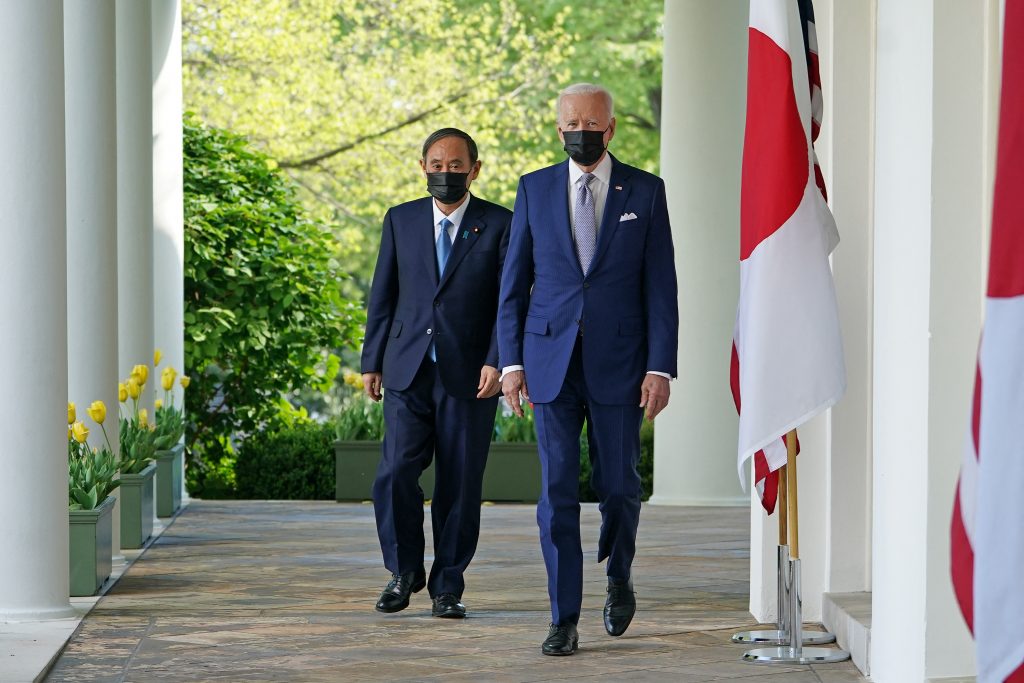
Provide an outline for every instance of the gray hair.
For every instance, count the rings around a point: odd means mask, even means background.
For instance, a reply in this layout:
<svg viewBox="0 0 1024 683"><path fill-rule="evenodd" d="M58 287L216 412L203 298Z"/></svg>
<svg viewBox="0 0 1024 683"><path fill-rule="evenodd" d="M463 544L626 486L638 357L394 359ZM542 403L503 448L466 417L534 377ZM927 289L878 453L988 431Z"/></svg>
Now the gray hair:
<svg viewBox="0 0 1024 683"><path fill-rule="evenodd" d="M614 103L612 95L607 89L602 86L594 84L581 82L570 85L559 92L557 103L557 113L560 120L561 114L562 101L566 96L599 94L603 96L606 102L610 118L614 116Z"/></svg>

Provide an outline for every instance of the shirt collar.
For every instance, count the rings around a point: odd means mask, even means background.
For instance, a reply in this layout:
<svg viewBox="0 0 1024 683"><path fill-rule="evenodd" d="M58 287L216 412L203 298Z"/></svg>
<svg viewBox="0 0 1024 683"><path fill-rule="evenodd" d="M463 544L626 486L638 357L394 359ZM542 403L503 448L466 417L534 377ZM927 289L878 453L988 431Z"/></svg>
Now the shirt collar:
<svg viewBox="0 0 1024 683"><path fill-rule="evenodd" d="M604 157L598 165L592 172L596 178L607 186L610 182L610 178L612 166L611 155L606 152ZM570 185L575 186L577 182L584 172L575 162L570 159L569 164L569 175Z"/></svg>
<svg viewBox="0 0 1024 683"><path fill-rule="evenodd" d="M454 225L455 230L458 230L464 216L473 197L467 192L467 199L455 210L447 217ZM431 204L433 211L434 222L433 223L434 227L438 227L442 219L446 217L437 205L436 199L431 198Z"/></svg>

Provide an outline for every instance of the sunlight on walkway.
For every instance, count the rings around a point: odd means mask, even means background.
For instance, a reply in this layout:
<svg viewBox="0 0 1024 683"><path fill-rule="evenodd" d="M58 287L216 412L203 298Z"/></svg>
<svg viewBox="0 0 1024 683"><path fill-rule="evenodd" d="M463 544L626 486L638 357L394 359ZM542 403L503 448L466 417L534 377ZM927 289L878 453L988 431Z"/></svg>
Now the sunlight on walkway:
<svg viewBox="0 0 1024 683"><path fill-rule="evenodd" d="M194 502L96 607L55 666L49 681L516 681L589 680L670 681L682 683L749 678L758 682L831 683L863 680L851 663L810 668L763 667L738 661L743 648L728 643L733 630L753 626L748 610L748 510L737 508L643 507L634 574L639 610L627 634L615 640L604 633L601 618L604 595L603 566L595 565L599 515L595 505L584 505L585 593L578 655L565 658L542 657L539 648L549 621L545 579L532 506L485 506L480 547L468 574L464 600L470 616L465 621L432 619L426 591L414 596L410 608L395 615L379 615L372 606L388 575L381 565L371 506L312 502Z"/></svg>

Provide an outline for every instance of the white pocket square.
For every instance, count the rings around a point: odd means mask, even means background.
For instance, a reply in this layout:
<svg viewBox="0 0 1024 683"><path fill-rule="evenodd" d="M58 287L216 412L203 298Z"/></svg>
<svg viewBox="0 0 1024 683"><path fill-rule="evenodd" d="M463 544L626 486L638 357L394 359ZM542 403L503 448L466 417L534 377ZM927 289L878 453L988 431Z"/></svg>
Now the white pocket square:
<svg viewBox="0 0 1024 683"><path fill-rule="evenodd" d="M630 212L621 215L619 221L620 222L628 221L630 220L634 220L638 218L635 213Z"/></svg>

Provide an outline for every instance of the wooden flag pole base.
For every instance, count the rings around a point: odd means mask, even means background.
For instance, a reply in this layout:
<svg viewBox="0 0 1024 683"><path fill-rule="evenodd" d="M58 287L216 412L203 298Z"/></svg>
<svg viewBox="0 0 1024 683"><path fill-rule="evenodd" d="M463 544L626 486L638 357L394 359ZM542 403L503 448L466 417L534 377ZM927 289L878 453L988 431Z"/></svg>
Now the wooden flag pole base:
<svg viewBox="0 0 1024 683"><path fill-rule="evenodd" d="M742 657L744 661L763 663L794 663L805 664L838 662L848 660L851 654L842 650L830 648L804 648L804 644L822 644L835 642L835 637L832 633L803 630L802 619L801 567L799 556L799 543L796 453L797 435L793 429L786 435L787 453L787 466L780 472L779 493L779 528L780 544L778 556L779 566L779 629L772 631L754 631L738 634L733 637L733 642L757 642L777 645L746 651ZM755 636L759 639L739 640L740 636ZM788 547L782 543L788 537Z"/></svg>

